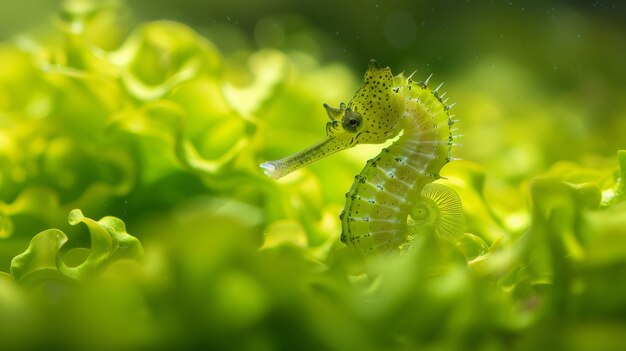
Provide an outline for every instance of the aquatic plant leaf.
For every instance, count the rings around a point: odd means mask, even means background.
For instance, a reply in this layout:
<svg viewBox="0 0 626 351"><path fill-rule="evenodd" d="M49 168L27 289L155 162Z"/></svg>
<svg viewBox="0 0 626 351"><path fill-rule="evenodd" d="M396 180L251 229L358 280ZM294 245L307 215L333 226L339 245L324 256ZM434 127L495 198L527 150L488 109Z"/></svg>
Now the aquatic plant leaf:
<svg viewBox="0 0 626 351"><path fill-rule="evenodd" d="M201 72L215 72L221 64L221 56L218 50L208 41L199 36L187 26L179 23L168 21L156 21L145 25L137 29L129 38L120 50L111 54L111 61L122 67L121 77L124 85L133 96L144 101L154 100L163 96L179 84L196 76Z"/></svg>
<svg viewBox="0 0 626 351"><path fill-rule="evenodd" d="M13 258L11 265L11 273L17 282L33 282L44 281L50 279L62 279L66 277L58 270L59 260L59 251L63 245L67 242L67 236L59 230L55 229L51 229L42 232L34 236L30 243L28 248L21 254Z"/></svg>
<svg viewBox="0 0 626 351"><path fill-rule="evenodd" d="M91 239L91 246L90 253L82 263L71 267L66 264L61 257L60 250L68 239L64 233L56 229L47 230L35 235L26 251L14 258L11 263L11 273L16 281L34 283L45 281L51 279L84 279L95 275L106 265L123 259L140 260L143 256L143 248L137 239L126 232L125 225L120 219L113 217L105 217L98 221L84 217L80 210L76 209L71 211L68 220L71 225L82 223L87 225Z"/></svg>
<svg viewBox="0 0 626 351"><path fill-rule="evenodd" d="M70 212L68 220L71 225L76 225L83 222L88 227L91 240L91 252L83 263L75 267L69 267L63 264L58 268L66 275L75 279L85 278L93 274L104 265L117 260L126 259L138 260L144 257L143 249L138 239L127 233L124 222L115 217L108 216L96 221L84 216L80 210L76 209Z"/></svg>
<svg viewBox="0 0 626 351"><path fill-rule="evenodd" d="M603 205L607 206L615 202L623 201L626 196L626 150L618 150L618 162L619 168L615 174L615 183L614 187L603 192Z"/></svg>
<svg viewBox="0 0 626 351"><path fill-rule="evenodd" d="M248 69L253 77L251 84L243 86L238 86L227 81L224 86L224 96L229 104L243 116L251 116L258 112L271 98L275 97L277 92L280 88L289 78L290 68L287 58L283 53L273 50L262 50L251 55L248 59L248 67L243 68L239 67L233 67L232 69Z"/></svg>

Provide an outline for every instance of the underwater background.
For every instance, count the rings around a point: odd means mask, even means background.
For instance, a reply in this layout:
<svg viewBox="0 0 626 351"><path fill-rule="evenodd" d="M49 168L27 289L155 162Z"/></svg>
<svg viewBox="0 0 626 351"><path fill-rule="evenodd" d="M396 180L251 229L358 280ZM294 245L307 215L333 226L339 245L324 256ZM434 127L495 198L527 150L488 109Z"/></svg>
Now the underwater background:
<svg viewBox="0 0 626 351"><path fill-rule="evenodd" d="M622 350L626 349L626 41L625 5L617 1L286 1L28 1L0 3L0 349L100 349L205 348L247 350ZM403 255L381 255L365 259L341 244L339 215L354 177L382 146L361 145L322 160L279 181L266 177L258 164L300 151L323 136L328 118L321 104L336 106L352 98L371 59L418 79L444 84L463 135L452 156L462 158L443 167L441 182L460 194L467 223L464 238L454 244L434 238L420 241Z"/></svg>

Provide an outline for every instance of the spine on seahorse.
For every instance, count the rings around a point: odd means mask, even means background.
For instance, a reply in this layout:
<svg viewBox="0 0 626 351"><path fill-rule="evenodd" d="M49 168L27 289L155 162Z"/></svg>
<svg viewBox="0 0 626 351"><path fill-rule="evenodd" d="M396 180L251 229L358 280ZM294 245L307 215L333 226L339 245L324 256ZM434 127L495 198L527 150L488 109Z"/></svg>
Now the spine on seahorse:
<svg viewBox="0 0 626 351"><path fill-rule="evenodd" d="M394 78L387 90L383 92L384 99L397 100L400 114L399 123L402 130L401 137L377 156L369 161L355 180L351 188L346 195L346 203L341 216L342 231L341 240L365 253L396 250L407 242L409 231L407 227L408 216L421 198L423 187L439 178L440 169L450 160L450 151L454 139L451 127L454 123L448 113L449 108L438 94L438 89L430 90L425 82L419 84L401 74Z"/></svg>

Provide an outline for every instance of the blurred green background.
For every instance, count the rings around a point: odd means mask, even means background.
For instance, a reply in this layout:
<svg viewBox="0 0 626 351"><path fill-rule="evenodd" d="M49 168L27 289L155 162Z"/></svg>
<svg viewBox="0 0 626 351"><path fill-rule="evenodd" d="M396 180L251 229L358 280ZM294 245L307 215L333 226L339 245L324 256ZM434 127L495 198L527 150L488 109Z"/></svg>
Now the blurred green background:
<svg viewBox="0 0 626 351"><path fill-rule="evenodd" d="M28 349L54 346L69 349L213 348L218 349L405 350L626 350L626 151L626 78L626 9L619 1L332 1L42 1L0 2L0 347L8 349ZM370 59L423 80L431 74L455 102L462 146L452 149L457 160L442 169L443 183L459 192L467 219L466 236L455 245L425 235L405 255L362 258L339 242L339 214L352 179L381 146L360 146L325 159L277 182L264 176L257 164L296 152L322 137L327 117L321 103L336 105L351 98Z"/></svg>

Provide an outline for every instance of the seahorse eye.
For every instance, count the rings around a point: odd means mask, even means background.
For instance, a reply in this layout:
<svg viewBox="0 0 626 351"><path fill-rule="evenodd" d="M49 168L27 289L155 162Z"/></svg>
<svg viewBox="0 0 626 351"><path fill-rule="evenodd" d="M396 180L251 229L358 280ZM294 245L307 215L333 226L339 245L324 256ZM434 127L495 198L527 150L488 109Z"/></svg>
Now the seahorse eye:
<svg viewBox="0 0 626 351"><path fill-rule="evenodd" d="M342 120L342 125L345 130L349 132L357 132L360 128L362 124L362 116L357 112L349 108L346 108L344 116Z"/></svg>

